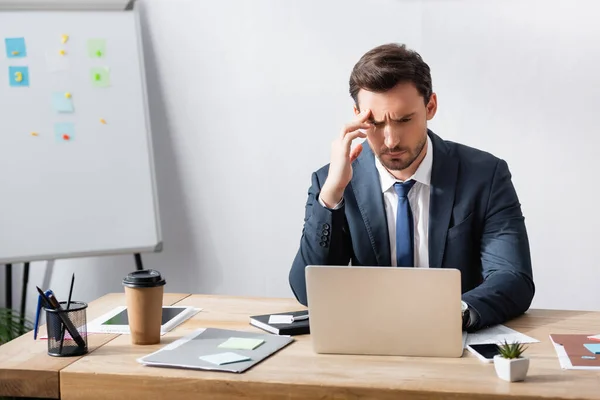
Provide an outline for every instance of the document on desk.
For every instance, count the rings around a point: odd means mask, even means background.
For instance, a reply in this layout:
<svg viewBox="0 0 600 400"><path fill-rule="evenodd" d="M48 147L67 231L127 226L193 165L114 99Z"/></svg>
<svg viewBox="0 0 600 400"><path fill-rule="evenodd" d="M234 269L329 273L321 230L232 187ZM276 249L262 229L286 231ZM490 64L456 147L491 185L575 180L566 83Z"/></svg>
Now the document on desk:
<svg viewBox="0 0 600 400"><path fill-rule="evenodd" d="M171 367L189 369L206 370L241 373L266 359L294 341L290 336L283 336L242 331L213 328L201 328L167 345L155 352L140 358L136 361L144 365L154 367ZM259 346L235 346L235 350L230 348L231 342L238 342L242 339L261 342Z"/></svg>
<svg viewBox="0 0 600 400"><path fill-rule="evenodd" d="M554 347L557 354L561 369L574 370L600 370L600 355L596 355L595 351L593 351L585 344L595 344L589 339L589 335L581 334L551 334L550 339Z"/></svg>
<svg viewBox="0 0 600 400"><path fill-rule="evenodd" d="M513 343L517 341L521 343L538 343L539 340L528 336L503 325L497 325L480 330L474 333L469 333L467 336L466 345L481 344L497 344L502 343L505 341L509 343Z"/></svg>

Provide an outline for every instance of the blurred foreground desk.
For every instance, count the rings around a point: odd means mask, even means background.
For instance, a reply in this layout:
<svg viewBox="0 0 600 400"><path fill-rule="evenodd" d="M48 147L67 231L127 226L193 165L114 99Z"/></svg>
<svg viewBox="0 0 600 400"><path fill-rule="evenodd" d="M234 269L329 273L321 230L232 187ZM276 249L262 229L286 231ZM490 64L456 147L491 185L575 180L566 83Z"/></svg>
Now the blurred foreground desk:
<svg viewBox="0 0 600 400"><path fill-rule="evenodd" d="M0 347L0 396L32 397L45 398L59 398L59 372L68 365L80 359L82 357L66 357L60 358L47 355L47 340L39 340L39 336L47 333L45 324L38 329L38 340L33 340L33 332L29 332ZM125 305L125 298L124 293L109 294L88 304L87 319L89 321L98 317L121 305ZM118 336L113 334L95 334L88 336L88 351L92 352ZM164 294L163 305L171 305L189 296L188 294Z"/></svg>
<svg viewBox="0 0 600 400"><path fill-rule="evenodd" d="M136 358L149 353L197 328L208 327L261 331L249 325L249 315L274 313L300 309L298 302L290 299L241 298L193 295L182 300L179 305L200 307L204 310L174 331L164 336L161 345L132 347L127 336L119 336L87 356L61 370L60 377L62 398L69 400L95 398L111 399L120 398L133 399L166 398L170 400L188 399L193 397L224 400L243 399L347 399L454 398L476 399L501 398L600 398L600 373L592 371L562 371L549 338L549 333L600 332L600 313L533 310L508 325L541 341L529 346L527 353L532 359L527 381L518 383L503 382L496 377L493 364L484 364L467 352L462 359L439 359L361 356L319 355L313 353L309 335L296 336L297 341L242 374L147 367L137 364Z"/></svg>
<svg viewBox="0 0 600 400"><path fill-rule="evenodd" d="M164 399L174 400L196 398L226 400L316 399L450 399L528 398L533 399L600 399L600 373L593 371L564 371L560 369L557 357L548 337L549 333L579 333L600 332L600 313L568 311L532 310L526 315L506 324L542 342L530 345L527 354L532 359L527 381L515 383L503 382L496 377L493 364L484 364L467 352L461 359L318 355L312 352L310 336L297 336L294 343L242 374L146 367L135 362L138 357L150 353L198 328L213 327L263 332L249 325L249 315L283 312L302 308L292 299L245 298L193 295L180 300L177 304L204 308L196 316L163 337L160 346L131 346L127 335L113 336L89 354L65 365L55 367L60 370L60 397L64 399ZM29 351L31 364L22 359L20 367L28 369L28 377L38 381L38 386L48 383L36 376L35 365L56 360L45 356L45 347L34 344L38 349ZM13 363L10 368L2 368L3 373L11 370L13 378L17 376L19 367ZM35 343L31 340L20 344L24 351ZM0 360L6 360L5 352L0 347ZM6 375L2 375L2 388L6 387ZM58 390L46 392L55 397Z"/></svg>

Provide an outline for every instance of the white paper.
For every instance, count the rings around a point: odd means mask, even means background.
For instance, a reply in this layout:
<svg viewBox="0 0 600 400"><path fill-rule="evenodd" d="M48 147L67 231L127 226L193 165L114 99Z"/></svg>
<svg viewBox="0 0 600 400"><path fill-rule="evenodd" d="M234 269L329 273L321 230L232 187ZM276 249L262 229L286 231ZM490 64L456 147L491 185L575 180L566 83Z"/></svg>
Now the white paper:
<svg viewBox="0 0 600 400"><path fill-rule="evenodd" d="M500 344L505 342L512 343L516 342L525 343L537 343L540 341L536 339L523 334L503 325L497 325L472 333L468 333L466 345L481 344Z"/></svg>
<svg viewBox="0 0 600 400"><path fill-rule="evenodd" d="M293 323L293 315L270 315L268 323L271 324L289 324Z"/></svg>
<svg viewBox="0 0 600 400"><path fill-rule="evenodd" d="M202 360L217 365L221 365L251 360L249 357L240 355L236 353L230 352L225 352L221 353L204 356L198 358Z"/></svg>
<svg viewBox="0 0 600 400"><path fill-rule="evenodd" d="M600 341L600 334L596 335L588 336L587 338L589 339L596 340Z"/></svg>

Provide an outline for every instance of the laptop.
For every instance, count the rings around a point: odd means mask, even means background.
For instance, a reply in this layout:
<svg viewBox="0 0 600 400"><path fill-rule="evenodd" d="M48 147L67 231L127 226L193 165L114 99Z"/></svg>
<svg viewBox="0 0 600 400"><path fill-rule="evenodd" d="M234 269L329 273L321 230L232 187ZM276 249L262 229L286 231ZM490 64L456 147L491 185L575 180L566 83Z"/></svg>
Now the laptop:
<svg viewBox="0 0 600 400"><path fill-rule="evenodd" d="M318 353L376 355L390 355L432 357L461 357L463 352L461 302L461 276L459 270L446 268L408 268L386 267L326 266L309 265L305 268L311 337L314 351Z"/></svg>

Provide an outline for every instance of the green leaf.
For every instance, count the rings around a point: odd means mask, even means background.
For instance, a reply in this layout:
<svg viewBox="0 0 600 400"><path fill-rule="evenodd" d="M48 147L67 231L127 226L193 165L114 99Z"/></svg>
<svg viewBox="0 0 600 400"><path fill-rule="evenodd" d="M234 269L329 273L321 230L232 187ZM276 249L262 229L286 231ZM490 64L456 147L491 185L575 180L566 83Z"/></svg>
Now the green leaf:
<svg viewBox="0 0 600 400"><path fill-rule="evenodd" d="M27 319L23 317L16 311L4 308L0 308L0 345L1 345L31 330L33 326L33 323Z"/></svg>
<svg viewBox="0 0 600 400"><path fill-rule="evenodd" d="M513 343L509 343L505 340L503 344L499 345L499 352L502 357L508 359L514 359L519 358L526 349L521 343L517 342Z"/></svg>

